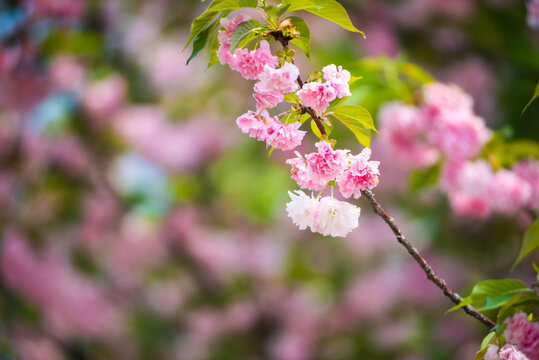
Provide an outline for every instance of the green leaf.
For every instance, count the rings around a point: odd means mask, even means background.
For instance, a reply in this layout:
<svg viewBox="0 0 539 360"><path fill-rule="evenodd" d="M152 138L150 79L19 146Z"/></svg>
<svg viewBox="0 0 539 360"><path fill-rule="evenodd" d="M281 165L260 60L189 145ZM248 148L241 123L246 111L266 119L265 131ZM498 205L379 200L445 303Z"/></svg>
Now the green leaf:
<svg viewBox="0 0 539 360"><path fill-rule="evenodd" d="M217 55L217 52L220 46L220 44L218 40L217 35L215 35L212 40L210 47L210 59L207 68L209 68L218 63L219 63L219 59Z"/></svg>
<svg viewBox="0 0 539 360"><path fill-rule="evenodd" d="M490 344L495 344L496 342L496 333L494 332L489 332L485 338L483 340L481 344L480 350L476 353L475 360L483 360L484 357L487 351Z"/></svg>
<svg viewBox="0 0 539 360"><path fill-rule="evenodd" d="M513 266L513 268L524 258L539 247L539 219L536 219L528 228L525 233L519 255Z"/></svg>
<svg viewBox="0 0 539 360"><path fill-rule="evenodd" d="M516 294L507 294L509 295L504 295L492 297L487 297L486 299L485 306L483 306L479 308L476 309L479 311L485 311L495 309L502 306Z"/></svg>
<svg viewBox="0 0 539 360"><path fill-rule="evenodd" d="M207 42L209 36L213 29L214 29L218 26L218 22L214 22L213 24L209 26L197 35L194 40L193 45L193 49L192 53L188 59L187 62L187 66L193 58L204 48Z"/></svg>
<svg viewBox="0 0 539 360"><path fill-rule="evenodd" d="M294 93L284 94L284 100L287 102L295 104L299 103L299 97Z"/></svg>
<svg viewBox="0 0 539 360"><path fill-rule="evenodd" d="M370 140L372 133L376 131L372 117L366 109L360 106L348 105L344 105L334 110L333 116L349 129L350 129L360 143L366 147L370 147Z"/></svg>
<svg viewBox="0 0 539 360"><path fill-rule="evenodd" d="M282 3L290 6L288 10L290 12L298 10L305 10L335 23L347 30L360 33L364 35L364 33L356 28L352 23L344 7L336 0L286 0Z"/></svg>
<svg viewBox="0 0 539 360"><path fill-rule="evenodd" d="M231 38L230 52L231 54L237 49L238 45L242 39L246 37L248 34L252 33L257 30L262 29L256 23L255 21L251 20L250 21L242 23L236 29Z"/></svg>
<svg viewBox="0 0 539 360"><path fill-rule="evenodd" d="M219 11L207 11L192 21L190 35L188 41L183 50L185 50L189 45L203 30L207 28L209 24L213 21L216 16L218 15Z"/></svg>
<svg viewBox="0 0 539 360"><path fill-rule="evenodd" d="M434 78L430 74L420 67L415 64L411 63L403 63L400 67L400 69L406 76L422 85L434 82Z"/></svg>
<svg viewBox="0 0 539 360"><path fill-rule="evenodd" d="M256 8L258 4L258 0L215 0L208 9L208 11L217 11L230 10L248 8Z"/></svg>
<svg viewBox="0 0 539 360"><path fill-rule="evenodd" d="M539 285L539 266L537 266L537 265L534 261L533 264L532 263L534 270L536 271L537 277L537 281Z"/></svg>
<svg viewBox="0 0 539 360"><path fill-rule="evenodd" d="M521 311L526 313L530 313L539 307L539 299L536 293L532 291L524 293L516 294L513 298L505 303L502 307L498 313L497 322L499 325L503 324L506 319Z"/></svg>
<svg viewBox="0 0 539 360"><path fill-rule="evenodd" d="M441 170L441 165L442 164L438 163L428 168L423 170L413 171L410 176L410 191L416 191L427 187L432 186L437 184L440 176Z"/></svg>
<svg viewBox="0 0 539 360"><path fill-rule="evenodd" d="M535 91L531 99L524 108L521 114L522 116L524 113L528 108L539 96L539 83L538 83L535 89Z"/></svg>
<svg viewBox="0 0 539 360"><path fill-rule="evenodd" d="M296 28L296 29L300 34L300 38L291 40L292 45L293 44L303 51L310 60L311 33L310 29L307 23L302 19L298 17L293 16L288 18Z"/></svg>
<svg viewBox="0 0 539 360"><path fill-rule="evenodd" d="M310 126L311 124L311 129L315 136L320 139L322 136L320 131L314 120L312 120ZM325 129L328 136L331 134L333 127L326 124L325 125Z"/></svg>
<svg viewBox="0 0 539 360"><path fill-rule="evenodd" d="M448 312L454 311L467 305L471 305L477 308L485 306L488 298L494 298L515 293L519 291L530 291L522 281L511 279L499 279L497 280L487 280L478 282L474 287L470 295L463 299L460 304L450 309ZM490 300L490 304L494 303L496 299Z"/></svg>

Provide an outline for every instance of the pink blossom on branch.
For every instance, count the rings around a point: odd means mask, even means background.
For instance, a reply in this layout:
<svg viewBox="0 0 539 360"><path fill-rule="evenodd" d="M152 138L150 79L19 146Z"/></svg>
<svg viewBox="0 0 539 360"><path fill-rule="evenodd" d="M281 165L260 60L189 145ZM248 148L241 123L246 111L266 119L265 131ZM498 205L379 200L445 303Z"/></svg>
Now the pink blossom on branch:
<svg viewBox="0 0 539 360"><path fill-rule="evenodd" d="M347 164L346 161L347 154L350 150L334 150L331 144L325 141L321 141L315 144L319 152L308 154L305 157L311 172L312 177L328 182L335 179L345 168Z"/></svg>
<svg viewBox="0 0 539 360"><path fill-rule="evenodd" d="M504 345L501 349L498 346L490 344L487 351L485 355L484 360L531 360L526 355L521 352L515 347L509 344Z"/></svg>
<svg viewBox="0 0 539 360"><path fill-rule="evenodd" d="M239 72L246 79L256 80L266 65L274 68L278 63L278 58L271 53L269 42L262 40L258 49L250 51L246 49L238 49L234 51L234 55L229 64L232 69Z"/></svg>
<svg viewBox="0 0 539 360"><path fill-rule="evenodd" d="M316 111L321 112L325 111L330 104L337 96L336 90L332 87L331 83L311 82L303 85L302 89L297 92L297 94L302 104L315 110Z"/></svg>
<svg viewBox="0 0 539 360"><path fill-rule="evenodd" d="M299 228L301 231L309 227L313 232L317 232L325 236L344 237L350 232L358 226L358 221L360 214L360 208L349 203L337 200L331 197L324 197L320 199L309 197L301 191L297 191L294 193L289 192L291 200L286 207L288 215Z"/></svg>
<svg viewBox="0 0 539 360"><path fill-rule="evenodd" d="M349 71L343 69L342 66L337 66L332 64L323 68L324 79L333 87L336 92L336 96L340 98L347 97L351 96L349 85L351 79L351 75Z"/></svg>
<svg viewBox="0 0 539 360"><path fill-rule="evenodd" d="M312 176L310 168L308 165L306 160L298 153L296 153L297 157L295 158L289 159L285 162L291 166L291 176L297 183L301 188L308 189L315 191L320 191L325 188L328 182L323 178Z"/></svg>
<svg viewBox="0 0 539 360"><path fill-rule="evenodd" d="M269 91L280 94L285 94L293 92L297 90L299 86L297 82L299 75L299 70L296 65L286 62L283 66L277 69L271 66L266 65L261 73L260 73L258 78L262 86Z"/></svg>
<svg viewBox="0 0 539 360"><path fill-rule="evenodd" d="M516 345L520 351L526 355L531 360L539 360L539 322L530 323L526 314L521 312L514 315L513 317L506 319L507 328L504 335L509 343Z"/></svg>
<svg viewBox="0 0 539 360"><path fill-rule="evenodd" d="M379 161L369 161L371 155L371 151L369 148L365 148L359 155L353 156L349 156L350 166L341 173L337 178L337 184L342 195L346 198L348 198L352 196L357 199L361 196L361 190L372 189L379 183L378 175L380 174L378 169L379 165Z"/></svg>

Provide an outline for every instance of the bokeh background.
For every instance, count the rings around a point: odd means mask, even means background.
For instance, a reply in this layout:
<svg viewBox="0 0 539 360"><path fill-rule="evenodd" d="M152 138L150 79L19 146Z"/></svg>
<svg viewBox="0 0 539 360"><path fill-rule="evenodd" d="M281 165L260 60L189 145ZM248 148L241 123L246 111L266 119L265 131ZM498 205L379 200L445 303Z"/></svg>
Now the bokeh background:
<svg viewBox="0 0 539 360"><path fill-rule="evenodd" d="M190 49L182 53L192 20L208 6L195 0L122 1L118 0L1 0L0 5L0 359L46 360L79 359L306 360L311 359L473 359L486 329L463 313L444 313L452 305L430 282L397 242L380 218L376 218L363 198L360 226L346 239L325 238L295 228L284 211L288 190L296 188L284 162L292 153L268 153L263 145L240 134L234 119L254 106L251 84L219 64L207 70L208 54L202 54L186 67ZM333 62L364 78L354 84L352 101L368 108L375 117L382 103L412 96L425 76L420 66L440 81L456 83L474 97L476 110L503 138L539 140L539 102L520 116L539 79L539 32L527 17L525 3L518 0L342 1L357 27L367 32L366 40L329 22L304 14L312 30L312 62L298 52L297 62L304 76ZM529 218L522 214L478 220L453 215L443 194L434 186L421 186L409 181L410 174L386 157L375 135L372 159L383 161L377 196L417 247L454 289L466 294L477 280L514 276L531 284L535 275L530 265L533 256L509 274ZM361 149L347 129L335 128L334 137L357 153ZM303 146L308 150L316 140L312 135Z"/></svg>

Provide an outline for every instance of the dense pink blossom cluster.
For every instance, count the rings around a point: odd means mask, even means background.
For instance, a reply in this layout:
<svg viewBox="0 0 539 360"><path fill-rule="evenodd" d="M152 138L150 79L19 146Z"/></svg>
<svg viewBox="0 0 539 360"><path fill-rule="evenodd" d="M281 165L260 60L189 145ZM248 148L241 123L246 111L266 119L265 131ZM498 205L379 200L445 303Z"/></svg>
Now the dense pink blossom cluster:
<svg viewBox="0 0 539 360"><path fill-rule="evenodd" d="M306 132L299 129L302 123L298 121L284 125L278 118L270 116L266 109L271 109L283 102L286 94L295 93L303 107L312 108L322 119L332 100L351 96L350 88L351 74L340 66L332 64L322 68L322 79L306 83L299 81L300 72L296 65L289 62L279 63L278 59L272 55L269 44L263 40L257 50L237 49L231 53L231 38L238 25L250 19L244 15L240 15L232 19L221 19L222 30L218 34L220 46L217 54L222 64L227 64L247 79L256 80L253 96L257 103L256 112L250 111L237 118L236 123L242 132L260 141L266 141L268 147L285 151L294 149L300 145ZM297 157L286 161L292 168L292 177L301 188L322 192L328 185L337 186L344 198L360 198L362 190L374 188L378 184L379 162L369 161L371 153L370 149L364 149L359 155L351 155L349 150L335 150L331 142L323 140L316 144L317 152L304 155L296 153ZM291 201L287 205L288 214L300 229L310 228L314 232L334 236L345 236L357 226L360 209L353 205L330 197L315 198L297 190L296 194L290 193Z"/></svg>
<svg viewBox="0 0 539 360"><path fill-rule="evenodd" d="M373 189L378 183L379 169L378 171L379 162L373 161L369 161L371 153L370 149L366 148L359 155L350 155L348 150L334 150L331 144L322 140L316 144L318 152L307 154L304 159L299 153L296 158L293 158L286 161L292 167L292 178L297 182L300 187L314 191L319 191L325 188L330 181L336 181L342 195L347 198L353 196L359 198L362 190L369 189Z"/></svg>
<svg viewBox="0 0 539 360"><path fill-rule="evenodd" d="M285 151L293 149L300 145L306 132L298 129L302 125L299 121L288 125L282 124L278 118L270 117L266 110L259 114L250 111L238 118L236 122L242 132L260 141L266 141L268 146L274 147L276 149Z"/></svg>
<svg viewBox="0 0 539 360"><path fill-rule="evenodd" d="M323 68L323 75L325 82L318 81L304 84L301 90L297 92L297 94L302 104L311 108L319 112L324 112L333 100L344 97L351 96L349 85L351 78L351 74L340 66L339 67L333 64Z"/></svg>
<svg viewBox="0 0 539 360"><path fill-rule="evenodd" d="M507 344L500 348L498 346L490 344L488 348L484 358L484 360L530 360L527 356L520 351L514 346Z"/></svg>
<svg viewBox="0 0 539 360"><path fill-rule="evenodd" d="M521 312L514 315L513 317L506 319L507 328L504 335L508 343L514 344L517 348L531 360L539 360L539 323L536 322L530 323L526 314Z"/></svg>
<svg viewBox="0 0 539 360"><path fill-rule="evenodd" d="M311 195L310 197L303 192L299 190L294 193L289 192L291 200L286 207L288 215L298 227L302 230L310 228L312 232L318 232L325 236L329 235L335 237L344 237L351 231L357 227L360 214L360 208L344 201L340 201L332 197L326 197L316 198Z"/></svg>

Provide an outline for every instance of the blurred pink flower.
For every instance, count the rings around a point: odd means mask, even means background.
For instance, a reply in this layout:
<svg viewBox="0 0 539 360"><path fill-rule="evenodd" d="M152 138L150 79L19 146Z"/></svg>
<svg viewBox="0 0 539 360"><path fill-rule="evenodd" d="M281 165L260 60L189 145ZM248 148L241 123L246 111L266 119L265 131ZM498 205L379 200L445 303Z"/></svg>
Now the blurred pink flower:
<svg viewBox="0 0 539 360"><path fill-rule="evenodd" d="M495 173L491 183L489 184L488 193L492 208L497 211L502 213L511 214L516 212L524 207L529 201L531 194L531 188L529 184L518 176L513 171L502 169Z"/></svg>
<svg viewBox="0 0 539 360"><path fill-rule="evenodd" d="M521 312L514 315L513 317L506 319L507 328L504 333L504 335L509 343L516 345L520 351L524 354L531 360L539 360L539 322L530 323L526 314Z"/></svg>
<svg viewBox="0 0 539 360"><path fill-rule="evenodd" d="M489 188L494 177L493 172L489 164L484 161L469 162L451 161L446 164L443 169L441 182L442 188L446 191L454 211L460 215L467 215L479 218L485 218L490 215L491 211Z"/></svg>
<svg viewBox="0 0 539 360"><path fill-rule="evenodd" d="M37 17L50 17L57 18L57 20L71 21L78 20L83 14L87 4L81 0L27 0L28 5Z"/></svg>
<svg viewBox="0 0 539 360"><path fill-rule="evenodd" d="M398 102L392 102L384 105L379 111L380 134L381 132L380 141L382 146L387 148L389 153L389 161L400 167L409 168L423 168L433 165L438 159L439 155L438 151L426 142L426 135L427 123L424 114L416 107Z"/></svg>
<svg viewBox="0 0 539 360"><path fill-rule="evenodd" d="M80 333L92 336L106 336L116 333L121 318L117 310L105 296L102 290L88 279L77 273L70 265L68 261L58 248L50 246L38 258L26 244L24 239L18 234L9 231L5 234L2 246L1 270L5 280L13 288L21 292L44 309L46 318L53 331L60 336L65 336L73 333Z"/></svg>
<svg viewBox="0 0 539 360"><path fill-rule="evenodd" d="M128 107L117 113L114 119L114 123L117 130L123 136L138 150L150 160L172 172L178 172L189 171L196 168L208 158L218 153L223 146L225 140L223 134L218 125L213 125L206 120L195 120L182 124L173 124L169 122L160 108L148 106Z"/></svg>
<svg viewBox="0 0 539 360"><path fill-rule="evenodd" d="M87 75L86 70L80 60L79 60L73 56L67 55L59 55L52 60L49 71L49 77L51 84L55 89L74 93L80 95L82 92L86 82Z"/></svg>
<svg viewBox="0 0 539 360"><path fill-rule="evenodd" d="M526 3L527 10L527 22L531 29L539 29L539 0L531 0Z"/></svg>
<svg viewBox="0 0 539 360"><path fill-rule="evenodd" d="M489 344L487 352L485 355L484 360L532 360L534 359L529 359L521 352L515 347L509 344L504 345L501 349L497 345Z"/></svg>
<svg viewBox="0 0 539 360"><path fill-rule="evenodd" d="M114 114L114 112L120 108L124 101L127 89L126 82L122 76L116 74L110 76L103 80L94 83L89 86L86 91L83 98L83 104L86 109L95 120L101 122L105 121Z"/></svg>
<svg viewBox="0 0 539 360"><path fill-rule="evenodd" d="M528 205L532 208L537 208L539 205L539 161L531 158L516 163L513 167L513 170L517 176L518 176L529 184L531 191L530 200L529 198Z"/></svg>

